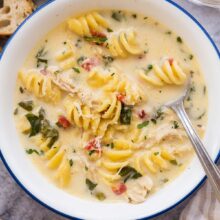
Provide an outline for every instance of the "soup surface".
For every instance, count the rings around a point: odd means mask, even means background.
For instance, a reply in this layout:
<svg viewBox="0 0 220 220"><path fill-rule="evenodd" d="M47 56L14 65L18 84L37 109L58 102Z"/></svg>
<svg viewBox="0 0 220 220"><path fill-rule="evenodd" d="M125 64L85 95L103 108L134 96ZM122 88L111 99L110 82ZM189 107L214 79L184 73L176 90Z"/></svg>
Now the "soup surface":
<svg viewBox="0 0 220 220"><path fill-rule="evenodd" d="M76 17L72 17L57 27L41 40L31 52L18 74L15 96L15 120L21 143L24 147L27 154L50 181L69 193L83 198L104 201L123 201L133 203L143 202L147 197L168 183L187 167L193 155L192 147L181 124L174 113L169 109L164 108L163 104L178 97L183 91L190 78L190 91L185 103L185 107L198 133L203 136L207 119L207 110L208 106L206 86L195 56L185 44L183 39L168 28L148 17L134 13L122 11L92 11Z"/></svg>

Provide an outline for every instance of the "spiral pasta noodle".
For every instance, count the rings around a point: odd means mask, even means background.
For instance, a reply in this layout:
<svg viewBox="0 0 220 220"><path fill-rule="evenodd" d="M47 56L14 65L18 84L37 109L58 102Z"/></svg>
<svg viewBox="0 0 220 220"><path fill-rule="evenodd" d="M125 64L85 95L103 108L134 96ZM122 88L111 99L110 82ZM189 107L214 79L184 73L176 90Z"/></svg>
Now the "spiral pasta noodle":
<svg viewBox="0 0 220 220"><path fill-rule="evenodd" d="M174 154L166 149L165 148L163 149L158 149L150 150L146 152L143 154L139 155L134 158L134 164L133 164L135 168L139 172L143 174L146 174L146 172L151 172L149 173L155 174L161 170L168 170L170 165L171 165L172 161L175 161L176 163L176 158Z"/></svg>
<svg viewBox="0 0 220 220"><path fill-rule="evenodd" d="M50 77L44 75L37 72L31 71L26 74L23 72L19 72L19 77L24 86L27 90L29 92L34 94L37 98L41 98L46 101L55 103L59 101L61 97L61 92L59 88L55 85Z"/></svg>
<svg viewBox="0 0 220 220"><path fill-rule="evenodd" d="M93 32L95 31L99 32L103 29L101 28L106 28L109 26L108 23L104 17L97 12L94 11L84 15L77 18L72 18L68 20L68 28L80 36L90 36L92 31Z"/></svg>
<svg viewBox="0 0 220 220"><path fill-rule="evenodd" d="M187 76L175 60L170 61L166 59L162 64L162 66L157 65L159 64L154 64L152 67L152 71L151 71L148 73L147 74L143 71L140 72L140 77L146 81L147 82L155 86L174 85L183 85L186 80Z"/></svg>
<svg viewBox="0 0 220 220"><path fill-rule="evenodd" d="M129 164L129 158L132 156L133 152L132 148L132 144L127 141L121 139L117 139L113 141L113 148L106 147L103 151L103 155L101 161L99 161L99 165L100 165L102 169L100 169L100 174L106 181L110 183L118 180L122 177L118 174L120 170L121 169Z"/></svg>
<svg viewBox="0 0 220 220"><path fill-rule="evenodd" d="M129 54L132 55L139 55L143 52L142 51L138 46L136 40L136 35L134 31L133 30L125 32L125 31L120 32L118 35L113 34L110 38L107 43L107 46L109 50L113 57L119 57L126 58Z"/></svg>
<svg viewBox="0 0 220 220"><path fill-rule="evenodd" d="M44 152L43 158L47 161L46 165L48 169L55 170L55 178L60 186L63 187L67 186L70 181L71 177L71 168L68 160L67 160L65 151L62 149L60 144L56 142L53 145L50 149L48 146L49 142L50 142L50 138L45 139L40 136L42 135L37 135L39 136L34 137L34 141L43 153Z"/></svg>

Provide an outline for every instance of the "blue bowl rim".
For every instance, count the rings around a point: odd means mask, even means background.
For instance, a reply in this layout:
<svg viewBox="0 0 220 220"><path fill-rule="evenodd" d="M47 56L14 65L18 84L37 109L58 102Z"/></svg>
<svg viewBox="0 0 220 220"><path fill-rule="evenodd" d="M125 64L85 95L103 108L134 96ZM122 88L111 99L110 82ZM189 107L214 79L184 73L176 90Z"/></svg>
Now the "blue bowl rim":
<svg viewBox="0 0 220 220"><path fill-rule="evenodd" d="M73 216L68 215L50 206L43 202L30 192L18 179L8 165L0 149L0 157L9 173L15 181L32 199L40 204L44 207L52 211L57 214L61 215L61 216L69 219L78 220L82 220L79 218L77 218ZM175 2L171 0L163 0L169 3L178 9L186 15L192 20L193 20L206 36L214 48L220 60L220 52L214 41L206 30L196 18L185 9L181 6ZM202 178L202 179L197 185L197 186L193 189L185 196L174 204L164 210L147 217L142 218L139 220L147 220L156 217L165 213L169 211L178 205L198 190L205 181L207 177L206 176ZM14 33L7 42L3 49L1 54L0 55L0 62L2 58L6 49L10 42L14 37L21 27L33 16L45 7L50 4L57 0L48 0L48 1L40 6L28 17L23 21ZM220 157L220 150L215 160L215 164L216 163Z"/></svg>

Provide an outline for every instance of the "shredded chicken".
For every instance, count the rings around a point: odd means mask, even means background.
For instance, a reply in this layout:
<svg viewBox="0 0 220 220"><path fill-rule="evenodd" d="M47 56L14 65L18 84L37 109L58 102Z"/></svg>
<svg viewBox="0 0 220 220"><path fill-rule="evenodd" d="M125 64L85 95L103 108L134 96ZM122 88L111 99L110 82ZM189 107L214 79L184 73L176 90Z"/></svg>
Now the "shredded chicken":
<svg viewBox="0 0 220 220"><path fill-rule="evenodd" d="M148 194L151 190L153 186L153 182L151 178L146 176L143 177L139 178L140 179L132 180L128 181L126 185L127 185L127 189L126 196L128 198L129 202L134 203L139 203L144 202Z"/></svg>

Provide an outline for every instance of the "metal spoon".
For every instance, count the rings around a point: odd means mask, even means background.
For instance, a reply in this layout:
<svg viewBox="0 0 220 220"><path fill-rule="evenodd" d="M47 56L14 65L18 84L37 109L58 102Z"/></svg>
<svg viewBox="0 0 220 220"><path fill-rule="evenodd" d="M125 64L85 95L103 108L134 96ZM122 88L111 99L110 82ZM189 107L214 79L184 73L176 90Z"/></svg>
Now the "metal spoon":
<svg viewBox="0 0 220 220"><path fill-rule="evenodd" d="M176 100L165 104L165 107L171 108L177 114L185 129L197 155L203 167L211 185L215 192L216 197L220 202L220 172L218 168L215 164L210 157L201 140L197 134L191 123L189 118L184 108L184 104L183 103L189 92L190 87L190 83L189 81L184 92L182 96Z"/></svg>

